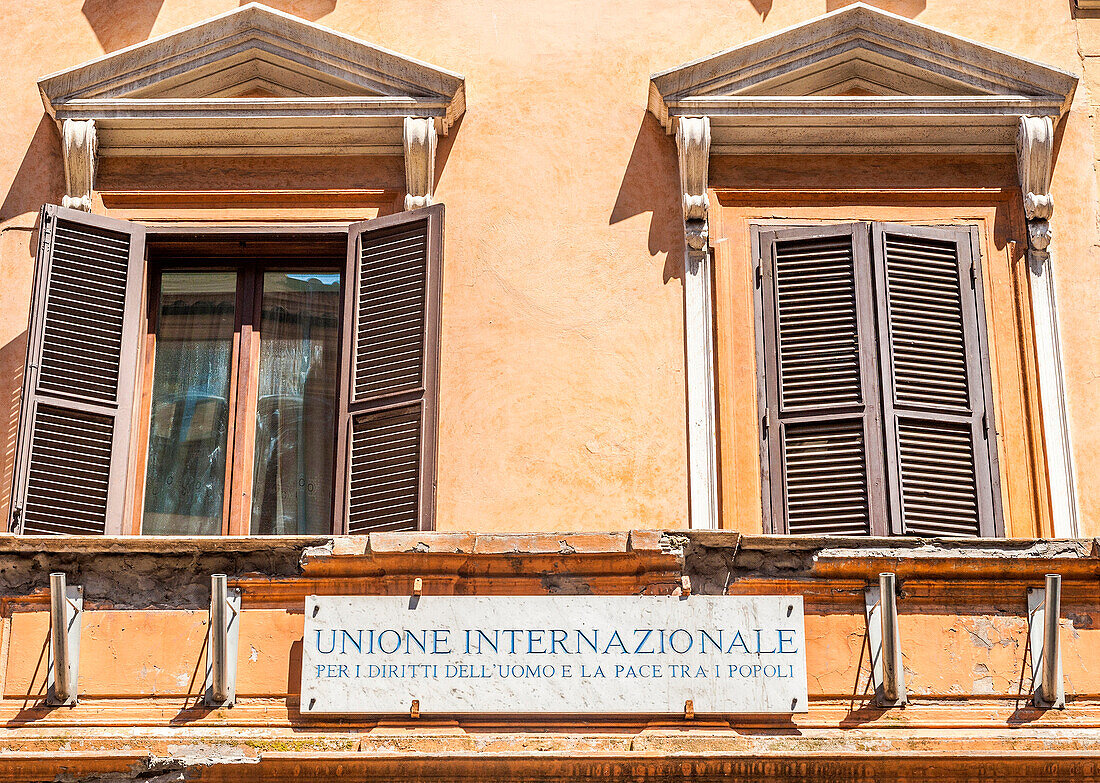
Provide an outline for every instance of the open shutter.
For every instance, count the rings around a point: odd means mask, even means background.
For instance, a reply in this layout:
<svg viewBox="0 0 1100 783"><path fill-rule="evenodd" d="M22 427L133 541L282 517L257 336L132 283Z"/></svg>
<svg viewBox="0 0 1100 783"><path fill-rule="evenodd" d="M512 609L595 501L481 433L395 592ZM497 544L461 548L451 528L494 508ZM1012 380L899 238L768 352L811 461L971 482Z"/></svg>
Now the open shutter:
<svg viewBox="0 0 1100 783"><path fill-rule="evenodd" d="M42 210L12 501L12 528L26 534L100 534L121 532L137 360L144 261L144 227L53 205Z"/></svg>
<svg viewBox="0 0 1100 783"><path fill-rule="evenodd" d="M440 325L442 286L443 205L435 205L350 226L349 230L339 430L336 529L353 535L370 531L429 529L433 527Z"/></svg>
<svg viewBox="0 0 1100 783"><path fill-rule="evenodd" d="M877 375L874 359L872 296L869 255L869 228L866 223L760 232L765 413L763 423L767 515L776 533L824 535L864 535L881 533L885 517Z"/></svg>
<svg viewBox="0 0 1100 783"><path fill-rule="evenodd" d="M977 244L969 229L919 227L891 224L874 225L875 279L879 313L879 333L892 533L925 536L1001 535L1002 531L995 465L995 442Z"/></svg>

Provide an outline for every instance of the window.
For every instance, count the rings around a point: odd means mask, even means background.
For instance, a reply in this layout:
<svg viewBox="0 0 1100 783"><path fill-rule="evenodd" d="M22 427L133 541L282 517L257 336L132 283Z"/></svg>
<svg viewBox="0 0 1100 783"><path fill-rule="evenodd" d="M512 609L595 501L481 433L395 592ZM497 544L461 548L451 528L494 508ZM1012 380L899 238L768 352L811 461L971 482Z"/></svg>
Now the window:
<svg viewBox="0 0 1100 783"><path fill-rule="evenodd" d="M774 533L829 535L1003 535L997 478L995 442L976 231L963 227L932 228L893 224L851 224L759 231L757 267L764 511Z"/></svg>
<svg viewBox="0 0 1100 783"><path fill-rule="evenodd" d="M359 533L371 530L427 528L433 525L443 209L439 205L339 228L332 226L211 230L152 228L52 206L43 209L13 499L12 528L24 533L141 533L174 535Z"/></svg>
<svg viewBox="0 0 1100 783"><path fill-rule="evenodd" d="M142 533L189 535L231 533L302 535L330 533L333 492L337 371L339 358L340 268L335 258L331 264L311 263L287 267L287 262L265 262L227 271L165 267L152 279L155 306L151 327L155 333ZM227 501L235 484L250 484L250 507ZM258 344L258 351L243 350L249 344ZM234 433L234 448L230 449L229 434Z"/></svg>

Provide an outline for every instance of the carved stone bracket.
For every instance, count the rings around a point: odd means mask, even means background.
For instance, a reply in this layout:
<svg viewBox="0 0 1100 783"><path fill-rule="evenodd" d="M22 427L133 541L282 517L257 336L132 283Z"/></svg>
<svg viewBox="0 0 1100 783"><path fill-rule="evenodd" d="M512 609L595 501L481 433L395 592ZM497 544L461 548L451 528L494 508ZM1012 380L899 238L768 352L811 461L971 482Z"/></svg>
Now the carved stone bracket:
<svg viewBox="0 0 1100 783"><path fill-rule="evenodd" d="M68 119L63 122L62 129L63 154L67 193L62 200L62 206L87 211L91 211L91 195L93 190L96 165L97 143L96 125L94 120L76 120Z"/></svg>
<svg viewBox="0 0 1100 783"><path fill-rule="evenodd" d="M1029 250L1046 253L1051 240L1051 231L1049 221L1053 212L1053 197L1050 192L1053 150L1053 125L1049 116L1038 117L1022 116L1020 120L1017 136L1017 154L1018 172L1027 223Z"/></svg>
<svg viewBox="0 0 1100 783"><path fill-rule="evenodd" d="M706 251L709 239L708 230L709 203L707 193L710 146L710 123L708 117L680 117L677 123L676 134L686 243L689 251Z"/></svg>
<svg viewBox="0 0 1100 783"><path fill-rule="evenodd" d="M433 194L437 137L434 120L430 118L405 117L403 132L406 191L403 207L408 210L429 206L433 203Z"/></svg>

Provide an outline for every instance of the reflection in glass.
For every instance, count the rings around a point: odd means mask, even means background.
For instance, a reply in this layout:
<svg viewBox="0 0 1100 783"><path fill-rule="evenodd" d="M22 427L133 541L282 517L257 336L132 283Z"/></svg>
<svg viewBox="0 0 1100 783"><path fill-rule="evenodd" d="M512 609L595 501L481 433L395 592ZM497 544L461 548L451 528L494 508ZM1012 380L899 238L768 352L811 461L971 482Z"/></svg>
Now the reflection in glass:
<svg viewBox="0 0 1100 783"><path fill-rule="evenodd" d="M158 313L143 526L143 533L167 535L217 535L221 533L225 484L231 360L235 321L236 272L163 272Z"/></svg>
<svg viewBox="0 0 1100 783"><path fill-rule="evenodd" d="M334 415L336 395L340 293L339 274L311 272L300 273L266 272L263 277L259 368L251 533L276 535L325 534L331 532L334 442Z"/></svg>

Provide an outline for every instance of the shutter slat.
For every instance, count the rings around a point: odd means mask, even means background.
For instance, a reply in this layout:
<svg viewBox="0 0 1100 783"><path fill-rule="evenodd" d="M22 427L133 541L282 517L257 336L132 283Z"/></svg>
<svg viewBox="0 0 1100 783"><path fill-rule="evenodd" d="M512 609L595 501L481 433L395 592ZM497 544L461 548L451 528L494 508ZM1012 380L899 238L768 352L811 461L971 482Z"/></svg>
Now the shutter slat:
<svg viewBox="0 0 1100 783"><path fill-rule="evenodd" d="M403 524L406 529L416 529L418 520L418 482L421 421L421 413L418 407L408 409L353 416L352 423L349 516L349 533L356 534L368 531L375 527L376 517L383 519L389 524ZM411 480L399 480L400 476L411 476Z"/></svg>
<svg viewBox="0 0 1100 783"><path fill-rule="evenodd" d="M33 419L33 435L29 455L30 466L23 512L23 534L48 534L63 526L73 533L102 534L105 530L114 429L113 417L91 415L39 404ZM73 439L71 432L77 427L84 437ZM72 470L72 463L82 465L81 472Z"/></svg>
<svg viewBox="0 0 1100 783"><path fill-rule="evenodd" d="M418 221L410 224L396 226L362 243L361 251L354 382L355 398L362 398L415 390L421 386L423 375L423 351L427 297L426 277L428 259L426 253L428 221ZM380 359L399 343L407 357L404 361L380 361ZM394 339L398 331L403 339Z"/></svg>
<svg viewBox="0 0 1100 783"><path fill-rule="evenodd" d="M850 237L840 236L827 238L776 243L775 256L776 314L779 349L779 375L780 401L785 411L810 406L854 404L862 401L856 316L854 259ZM804 286L807 269L816 275L816 285Z"/></svg>
<svg viewBox="0 0 1100 783"><path fill-rule="evenodd" d="M920 243L888 233L884 236L884 248L890 341L892 350L895 400L898 405L923 404L938 400L940 404L961 409L969 409L969 387L958 260L954 241L926 240ZM912 322L919 320L931 321L939 327L939 333L930 333ZM927 264L929 258L951 263ZM934 289L927 284L933 278L937 284Z"/></svg>
<svg viewBox="0 0 1100 783"><path fill-rule="evenodd" d="M846 422L794 425L789 424L784 427L788 532L796 534L825 529L836 535L868 535L870 530L863 429L861 420Z"/></svg>
<svg viewBox="0 0 1100 783"><path fill-rule="evenodd" d="M122 232L108 232L81 225L71 220L59 220L53 243L54 249L47 288L45 311L43 315L43 350L38 379L40 388L64 394L80 388L84 395L99 402L112 403L117 402L119 366L122 359L122 325L125 317L127 274L130 252L129 236ZM76 335L69 330L76 314L78 319L100 324L100 330L88 329ZM78 340L69 353L49 349L68 339ZM113 271L117 285L108 288L97 284L102 276L108 276ZM93 258L105 262L94 274L90 274L88 260Z"/></svg>

